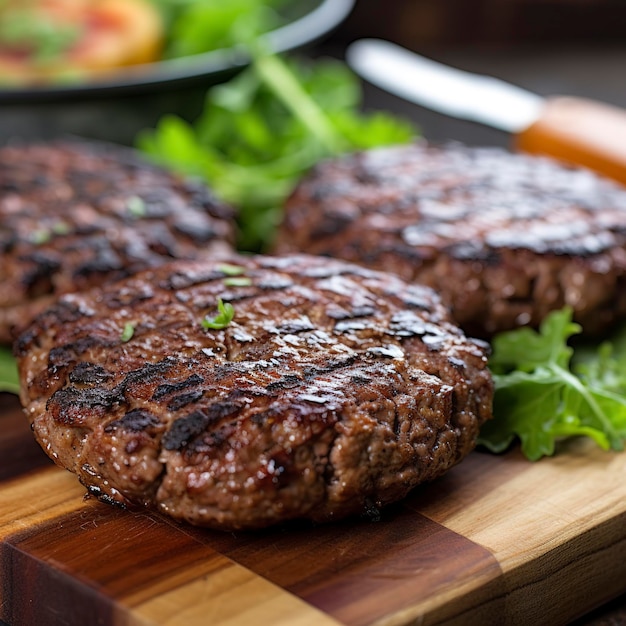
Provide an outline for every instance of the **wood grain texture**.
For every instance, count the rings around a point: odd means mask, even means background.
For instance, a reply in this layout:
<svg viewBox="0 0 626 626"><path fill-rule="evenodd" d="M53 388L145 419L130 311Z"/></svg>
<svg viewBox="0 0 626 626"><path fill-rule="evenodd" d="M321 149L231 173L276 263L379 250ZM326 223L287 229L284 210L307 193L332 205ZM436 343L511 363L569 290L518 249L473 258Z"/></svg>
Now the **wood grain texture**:
<svg viewBox="0 0 626 626"><path fill-rule="evenodd" d="M84 498L84 490L73 476L52 464L34 442L15 399L0 398L0 619L12 626L156 625L179 626L257 626L260 622L296 626L405 626L416 624L564 624L626 590L626 454L603 453L583 442L576 442L556 458L530 464L515 450L501 457L475 453L437 482L419 488L405 501L384 511L380 520L350 520L331 525L296 524L255 533L221 533L178 524L145 510L125 511Z"/></svg>

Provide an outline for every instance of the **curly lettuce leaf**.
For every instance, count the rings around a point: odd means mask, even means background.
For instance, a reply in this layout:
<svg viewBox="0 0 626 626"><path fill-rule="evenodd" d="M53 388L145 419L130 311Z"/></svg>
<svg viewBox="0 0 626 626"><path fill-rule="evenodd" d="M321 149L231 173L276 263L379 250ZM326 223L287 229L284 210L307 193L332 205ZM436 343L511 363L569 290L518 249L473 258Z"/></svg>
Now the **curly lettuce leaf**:
<svg viewBox="0 0 626 626"><path fill-rule="evenodd" d="M570 339L580 332L580 327L572 321L572 311L568 308L552 313L546 318L538 331L524 328L500 334L493 339L493 355L490 363L495 379L494 418L482 428L478 442L494 452L503 452L518 438L523 452L531 461L554 454L557 441L569 437L584 436L592 438L602 449L623 450L626 437L626 397L621 392L626 389L626 369L618 364L626 358L622 352L616 358L606 343L594 353L588 352L579 367L573 366L574 351L569 344Z"/></svg>

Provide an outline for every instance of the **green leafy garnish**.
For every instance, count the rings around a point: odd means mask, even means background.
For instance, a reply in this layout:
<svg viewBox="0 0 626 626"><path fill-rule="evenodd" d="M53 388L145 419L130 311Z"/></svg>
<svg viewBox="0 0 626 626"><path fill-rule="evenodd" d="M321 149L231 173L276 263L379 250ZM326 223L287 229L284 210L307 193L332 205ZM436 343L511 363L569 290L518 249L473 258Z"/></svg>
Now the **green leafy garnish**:
<svg viewBox="0 0 626 626"><path fill-rule="evenodd" d="M45 228L40 228L35 230L31 233L29 238L31 242L35 245L42 245L50 241L52 237L52 233L49 229Z"/></svg>
<svg viewBox="0 0 626 626"><path fill-rule="evenodd" d="M218 265L217 270L227 276L233 277L240 276L244 274L246 270L244 267L237 265L226 263Z"/></svg>
<svg viewBox="0 0 626 626"><path fill-rule="evenodd" d="M173 58L202 53L218 49L230 48L238 44L242 37L258 36L283 24L287 20L277 11L281 6L290 3L284 0L151 0L160 9L164 19L166 35L164 58Z"/></svg>
<svg viewBox="0 0 626 626"><path fill-rule="evenodd" d="M217 329L217 330L225 328L230 324L234 317L234 307L229 303L224 303L222 299L218 297L217 302L218 313L214 318L205 317L202 321L202 326L206 329Z"/></svg>
<svg viewBox="0 0 626 626"><path fill-rule="evenodd" d="M122 342L125 343L129 341L134 336L136 325L131 322L127 322L124 326L123 330L120 337Z"/></svg>
<svg viewBox="0 0 626 626"><path fill-rule="evenodd" d="M70 225L66 222L62 221L56 221L52 226L52 233L56 235L66 235L70 233L72 229Z"/></svg>
<svg viewBox="0 0 626 626"><path fill-rule="evenodd" d="M4 347L0 347L0 391L18 394L20 388L19 377L15 360L10 350Z"/></svg>
<svg viewBox="0 0 626 626"><path fill-rule="evenodd" d="M137 196L132 196L127 199L126 203L126 207L131 216L135 218L140 218L146 216L146 206L144 201L141 197Z"/></svg>
<svg viewBox="0 0 626 626"><path fill-rule="evenodd" d="M227 83L215 86L208 91L204 111L194 125L174 116L163 116L155 130L146 130L137 137L137 145L154 160L181 172L203 178L222 199L234 205L239 211L240 238L238 243L241 250L257 251L268 247L281 216L281 206L303 173L322 159L348 151L408 142L416 136L417 130L409 123L382 112L361 113L361 84L343 62L329 59L305 62L265 54L252 46L254 61L249 67Z"/></svg>
<svg viewBox="0 0 626 626"><path fill-rule="evenodd" d="M244 287L252 285L252 280L250 277L240 276L236 276L234 277L229 277L224 279L223 282L224 285L230 287Z"/></svg>
<svg viewBox="0 0 626 626"><path fill-rule="evenodd" d="M618 359L611 355L609 344L605 344L594 354L588 352L580 365L573 365L573 349L567 342L582 329L572 321L572 311L568 308L551 313L542 323L539 332L526 328L500 334L493 339L493 354L490 364L495 379L494 418L482 428L478 442L495 452L501 452L507 449L517 436L521 442L522 452L531 460L554 454L556 443L561 439L574 436L586 436L591 438L603 449L623 450L626 437L626 395L619 395L626 390L626 369L619 375ZM623 361L626 357L622 354L619 358Z"/></svg>

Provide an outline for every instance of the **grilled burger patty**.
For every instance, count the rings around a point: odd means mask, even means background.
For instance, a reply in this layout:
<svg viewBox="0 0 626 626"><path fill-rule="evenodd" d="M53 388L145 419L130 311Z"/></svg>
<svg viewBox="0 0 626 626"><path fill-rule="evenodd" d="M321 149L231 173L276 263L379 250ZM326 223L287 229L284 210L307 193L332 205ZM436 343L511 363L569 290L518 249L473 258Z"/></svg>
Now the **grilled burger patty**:
<svg viewBox="0 0 626 626"><path fill-rule="evenodd" d="M324 521L367 511L402 498L414 485L436 478L471 452L480 425L491 416L492 382L487 366L487 344L464 337L432 290L341 261L303 256L285 257L231 257L228 262L175 262L91 291L66 295L34 322L14 344L22 381L21 398L39 443L57 463L75 473L91 492L106 500L155 506L172 517L215 528L254 528L301 517ZM234 305L234 319L223 328L204 328L203 318L220 325L220 300Z"/></svg>
<svg viewBox="0 0 626 626"><path fill-rule="evenodd" d="M398 274L405 279L433 286L452 308L456 321L470 334L489 338L493 333L528 324L536 326L550 311L570 304L575 318L589 332L601 331L626 314L626 190L583 169L571 169L544 158L513 154L494 148L472 148L453 145L440 147L421 144L356 154L320 164L299 185L287 203L284 223L278 236L276 252L297 251L334 256Z"/></svg>
<svg viewBox="0 0 626 626"><path fill-rule="evenodd" d="M59 294L86 288L177 258L195 258L232 248L234 237L233 216L230 210L216 201L204 187L178 178L141 160L129 149L110 145L81 142L61 142L50 144L10 145L0 148L0 342L10 342L12 327L30 319Z"/></svg>

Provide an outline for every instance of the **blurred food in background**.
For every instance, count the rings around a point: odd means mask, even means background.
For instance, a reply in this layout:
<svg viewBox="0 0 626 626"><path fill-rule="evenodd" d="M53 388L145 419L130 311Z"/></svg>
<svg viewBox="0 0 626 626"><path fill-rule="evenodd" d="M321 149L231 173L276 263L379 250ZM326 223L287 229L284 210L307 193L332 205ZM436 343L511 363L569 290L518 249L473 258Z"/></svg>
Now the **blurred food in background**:
<svg viewBox="0 0 626 626"><path fill-rule="evenodd" d="M118 68L199 54L233 46L285 24L286 19L277 9L293 4L292 0L143 0L0 0L0 84L21 86L88 81L108 75Z"/></svg>
<svg viewBox="0 0 626 626"><path fill-rule="evenodd" d="M5 0L0 6L0 83L7 85L37 84L52 81L74 81L123 66L150 62L160 58L163 41L163 23L158 9L147 0Z"/></svg>

